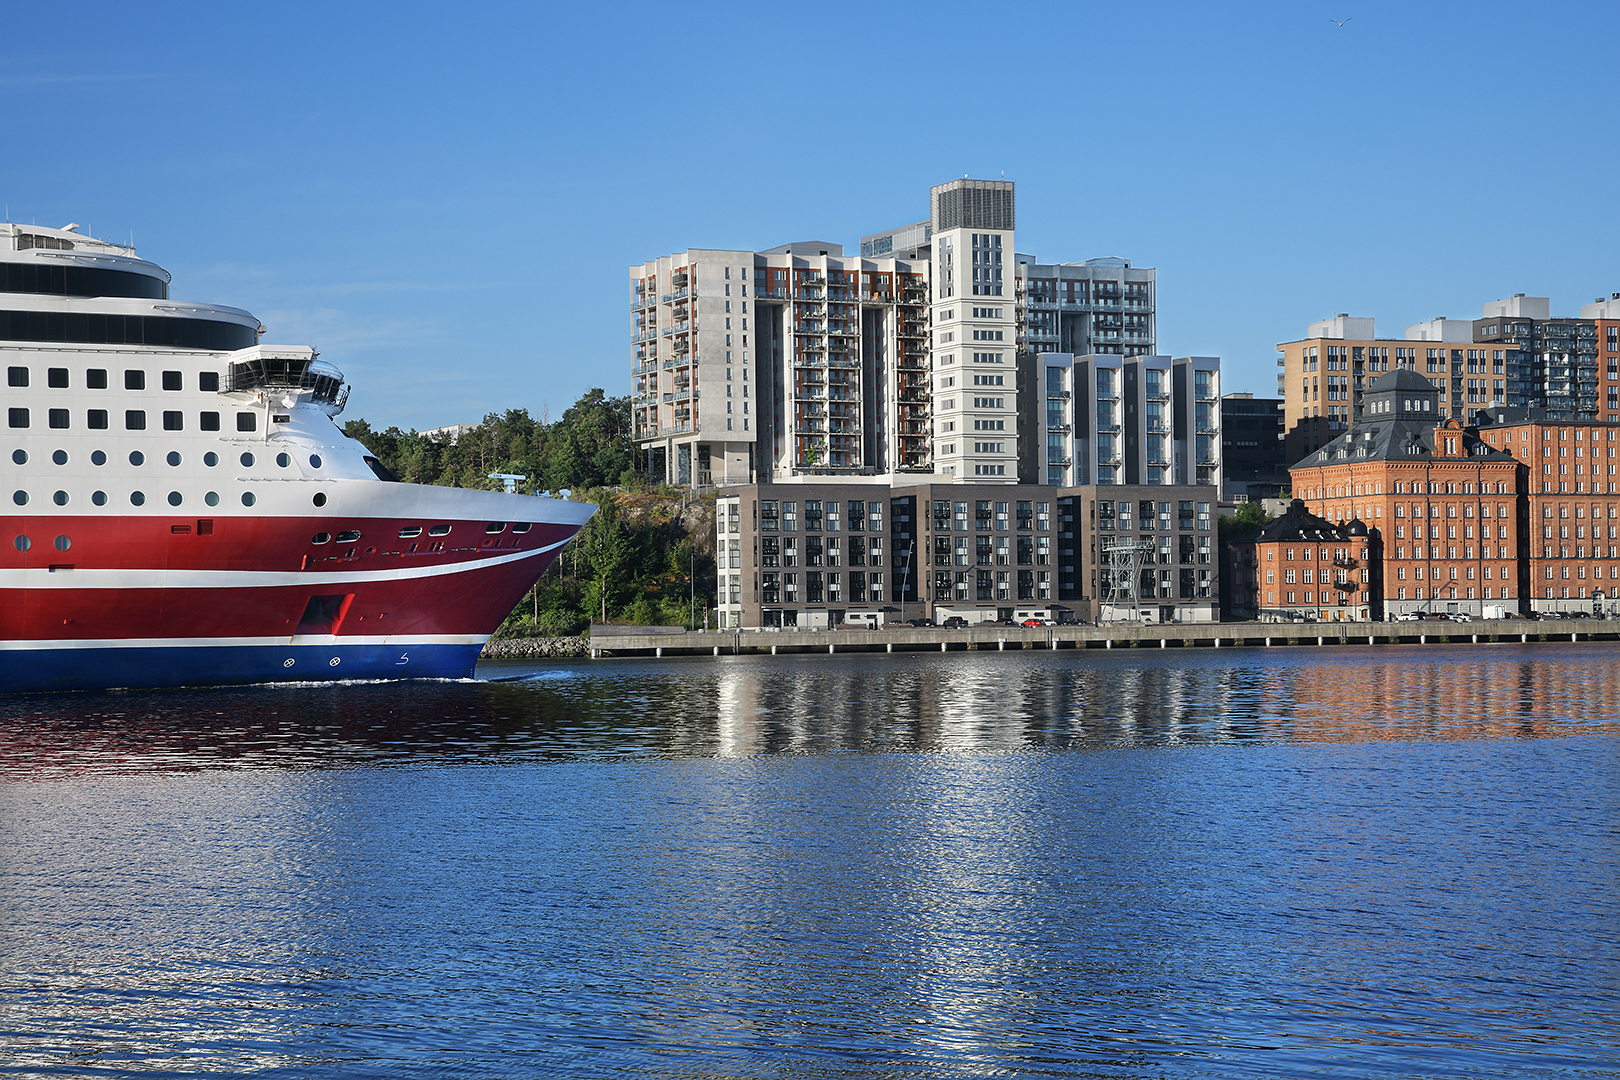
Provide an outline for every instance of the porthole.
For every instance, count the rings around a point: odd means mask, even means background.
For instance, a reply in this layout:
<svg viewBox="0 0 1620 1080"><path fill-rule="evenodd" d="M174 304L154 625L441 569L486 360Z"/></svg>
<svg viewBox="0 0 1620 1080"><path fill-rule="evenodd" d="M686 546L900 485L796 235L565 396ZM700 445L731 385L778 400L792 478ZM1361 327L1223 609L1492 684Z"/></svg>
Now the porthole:
<svg viewBox="0 0 1620 1080"><path fill-rule="evenodd" d="M285 468L291 465L291 458L289 454L283 452L277 454L276 461L277 466Z"/></svg>
<svg viewBox="0 0 1620 1080"><path fill-rule="evenodd" d="M309 462L312 469L320 469L322 465L322 458L318 455L312 454L309 458Z"/></svg>
<svg viewBox="0 0 1620 1080"><path fill-rule="evenodd" d="M206 466L211 468L217 466L219 460L218 455L214 452L210 451L205 454L203 459Z"/></svg>
<svg viewBox="0 0 1620 1080"><path fill-rule="evenodd" d="M182 502L182 494L176 491L171 491L167 497L168 503L172 506L180 506Z"/></svg>
<svg viewBox="0 0 1620 1080"><path fill-rule="evenodd" d="M20 552L25 552L29 550L31 546L31 542L30 538L24 535L19 535L14 538L14 547Z"/></svg>
<svg viewBox="0 0 1620 1080"><path fill-rule="evenodd" d="M430 536L443 536L449 534L451 530L451 526L447 524L442 524L431 526L428 531Z"/></svg>
<svg viewBox="0 0 1620 1080"><path fill-rule="evenodd" d="M63 535L55 537L54 544L56 550L64 552L70 549L71 545L71 541L68 536Z"/></svg>
<svg viewBox="0 0 1620 1080"><path fill-rule="evenodd" d="M253 454L249 452L244 452L240 457L240 462L243 467L252 467L255 463L255 458Z"/></svg>
<svg viewBox="0 0 1620 1080"><path fill-rule="evenodd" d="M13 499L14 503L19 506L27 505L28 499L28 495L26 491L19 490L14 492Z"/></svg>
<svg viewBox="0 0 1620 1080"><path fill-rule="evenodd" d="M167 459L168 466L177 467L182 463L182 458L179 452L175 451L168 452Z"/></svg>
<svg viewBox="0 0 1620 1080"><path fill-rule="evenodd" d="M28 460L28 455L26 451L22 449L18 449L13 452L12 458L15 464L20 465L26 464Z"/></svg>
<svg viewBox="0 0 1620 1080"><path fill-rule="evenodd" d="M321 507L325 505L327 501L327 495L323 492L318 492L313 495L312 502L317 507Z"/></svg>
<svg viewBox="0 0 1620 1080"><path fill-rule="evenodd" d="M507 527L507 522L491 522L486 525L486 534L498 534L504 532Z"/></svg>
<svg viewBox="0 0 1620 1080"><path fill-rule="evenodd" d="M98 490L93 493L91 498L94 505L99 506L105 506L108 500L107 494L103 491Z"/></svg>
<svg viewBox="0 0 1620 1080"><path fill-rule="evenodd" d="M91 460L94 466L104 466L107 460L106 455L102 450L94 450L91 455Z"/></svg>
<svg viewBox="0 0 1620 1080"><path fill-rule="evenodd" d="M241 501L244 506L252 507L256 501L254 493L250 492L244 492L241 497Z"/></svg>
<svg viewBox="0 0 1620 1080"><path fill-rule="evenodd" d="M69 494L64 490L57 490L53 496L54 503L59 506L64 506L68 504L69 500Z"/></svg>
<svg viewBox="0 0 1620 1080"><path fill-rule="evenodd" d="M331 539L331 535L325 532L321 532L314 535L311 540L312 545L320 545L328 543Z"/></svg>
<svg viewBox="0 0 1620 1080"><path fill-rule="evenodd" d="M53 452L53 463L59 466L66 465L69 459L66 451L59 449Z"/></svg>
<svg viewBox="0 0 1620 1080"><path fill-rule="evenodd" d="M131 505L140 506L144 505L145 499L144 493L139 491L133 491L130 496Z"/></svg>
<svg viewBox="0 0 1620 1080"><path fill-rule="evenodd" d="M138 467L144 465L144 454L140 451L136 450L131 452L129 456L130 464Z"/></svg>
<svg viewBox="0 0 1620 1080"><path fill-rule="evenodd" d="M524 534L530 531L533 523L521 522L513 525L512 530L514 534Z"/></svg>
<svg viewBox="0 0 1620 1080"><path fill-rule="evenodd" d="M346 530L338 533L335 540L339 543L352 543L358 541L362 535L360 531L352 530Z"/></svg>
<svg viewBox="0 0 1620 1080"><path fill-rule="evenodd" d="M205 494L205 502L209 507L217 506L219 502L219 496L216 492L210 491Z"/></svg>
<svg viewBox="0 0 1620 1080"><path fill-rule="evenodd" d="M420 536L423 530L421 526L402 527L397 534L402 539L413 538Z"/></svg>

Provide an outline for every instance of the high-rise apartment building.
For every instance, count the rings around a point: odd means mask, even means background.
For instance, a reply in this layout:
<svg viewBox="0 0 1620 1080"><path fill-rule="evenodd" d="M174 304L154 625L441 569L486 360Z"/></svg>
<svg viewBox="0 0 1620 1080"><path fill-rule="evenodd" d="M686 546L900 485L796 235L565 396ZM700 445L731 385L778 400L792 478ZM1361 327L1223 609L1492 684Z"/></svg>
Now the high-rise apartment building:
<svg viewBox="0 0 1620 1080"><path fill-rule="evenodd" d="M1156 271L1134 268L1128 259L1110 257L1093 259L1078 263L1043 265L1032 255L1018 254L1019 342L1021 352L1142 356L1156 353Z"/></svg>
<svg viewBox="0 0 1620 1080"><path fill-rule="evenodd" d="M1074 485L1220 486L1222 468L1219 358L1207 357L1083 355L1026 352L1019 360L1020 406L1020 475L1023 482Z"/></svg>
<svg viewBox="0 0 1620 1080"><path fill-rule="evenodd" d="M1519 363L1518 346L1504 341L1483 348L1474 342L1470 323L1442 318L1408 327L1403 339L1379 339L1372 318L1341 314L1309 325L1305 339L1278 345L1278 390L1284 401L1287 456L1295 461L1337 437L1362 413L1362 395L1373 379L1392 371L1408 370L1424 375L1434 386L1439 415L1466 419L1473 410L1506 403L1509 373Z"/></svg>
<svg viewBox="0 0 1620 1080"><path fill-rule="evenodd" d="M675 484L724 486L802 476L932 473L927 348L927 262L845 257L840 245L812 240L759 252L692 249L631 268L633 324L632 406L635 435L649 458L650 471Z"/></svg>
<svg viewBox="0 0 1620 1080"><path fill-rule="evenodd" d="M1620 381L1607 381L1614 393L1604 393L1598 362L1597 334L1590 318L1555 318L1550 315L1550 299L1519 294L1483 305L1483 318L1472 321L1473 341L1514 346L1518 352L1517 378L1510 382L1504 404L1510 407L1545 408L1550 419L1598 419L1609 398L1620 397ZM1620 400L1616 400L1617 415L1605 419L1620 419Z"/></svg>

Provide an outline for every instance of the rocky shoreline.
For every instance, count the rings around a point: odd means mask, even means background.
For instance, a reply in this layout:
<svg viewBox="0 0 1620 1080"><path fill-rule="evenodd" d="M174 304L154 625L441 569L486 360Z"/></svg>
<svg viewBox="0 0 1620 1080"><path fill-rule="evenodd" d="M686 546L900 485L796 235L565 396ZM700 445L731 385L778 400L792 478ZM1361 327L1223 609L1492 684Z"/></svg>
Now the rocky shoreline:
<svg viewBox="0 0 1620 1080"><path fill-rule="evenodd" d="M590 656L589 638L583 635L566 637L515 638L491 640L486 643L480 655L480 659L521 659L583 657Z"/></svg>

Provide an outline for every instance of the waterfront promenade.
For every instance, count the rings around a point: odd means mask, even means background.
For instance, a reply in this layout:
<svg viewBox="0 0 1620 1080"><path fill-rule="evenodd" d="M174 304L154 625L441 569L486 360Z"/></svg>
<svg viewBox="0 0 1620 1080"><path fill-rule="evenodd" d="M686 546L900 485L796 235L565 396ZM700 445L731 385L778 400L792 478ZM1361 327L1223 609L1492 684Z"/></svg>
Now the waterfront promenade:
<svg viewBox="0 0 1620 1080"><path fill-rule="evenodd" d="M981 626L958 629L903 627L873 630L790 631L735 630L687 633L679 628L596 625L591 629L590 652L592 657L867 652L1038 649L1203 648L1560 641L1620 641L1620 620L1510 620L1457 622L1226 623L1073 625L1035 627Z"/></svg>

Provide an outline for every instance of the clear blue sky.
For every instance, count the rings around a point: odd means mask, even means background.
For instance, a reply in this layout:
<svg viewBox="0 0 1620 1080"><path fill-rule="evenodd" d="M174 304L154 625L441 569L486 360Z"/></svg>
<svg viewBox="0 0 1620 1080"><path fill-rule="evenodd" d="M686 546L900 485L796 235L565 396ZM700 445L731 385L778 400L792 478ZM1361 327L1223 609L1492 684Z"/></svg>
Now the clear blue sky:
<svg viewBox="0 0 1620 1080"><path fill-rule="evenodd" d="M1614 3L1545 5L1322 2L1265 4L536 4L12 5L0 50L0 198L14 220L85 224L171 269L175 296L247 307L269 327L268 341L313 344L356 383L349 411L381 426L430 427L516 406L556 416L589 386L629 392L627 265L690 246L757 249L811 236L852 244L860 234L927 216L927 187L965 174L1018 181L1018 248L1054 262L1117 254L1158 270L1160 351L1223 356L1229 389L1274 394L1274 346L1335 311L1376 316L1385 337L1432 315L1475 318L1482 303L1516 292L1551 296L1556 314L1620 289Z"/></svg>

